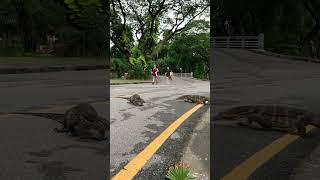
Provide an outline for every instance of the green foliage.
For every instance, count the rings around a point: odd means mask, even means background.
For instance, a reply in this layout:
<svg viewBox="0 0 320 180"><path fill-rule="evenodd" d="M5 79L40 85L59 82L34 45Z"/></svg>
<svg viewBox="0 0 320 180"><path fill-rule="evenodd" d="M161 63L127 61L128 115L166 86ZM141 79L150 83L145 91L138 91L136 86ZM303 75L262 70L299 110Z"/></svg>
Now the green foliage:
<svg viewBox="0 0 320 180"><path fill-rule="evenodd" d="M184 71L189 72L194 72L194 76L200 78L206 77L208 72L209 64L209 56L210 40L209 33L198 33L200 34L190 32L186 32L178 35L170 46L168 54L172 59L175 59L176 65L174 66L176 70L181 67Z"/></svg>
<svg viewBox="0 0 320 180"><path fill-rule="evenodd" d="M106 8L104 5L103 0L64 0L67 5L73 12L69 17L74 26L78 27L82 31L81 40L85 43L81 50L85 51L89 48L89 53L95 50L99 50L93 54L99 53L103 55L107 48L106 38L107 38L107 28L106 18L107 20ZM85 53L84 55L87 55L86 51Z"/></svg>
<svg viewBox="0 0 320 180"><path fill-rule="evenodd" d="M14 48L21 54L31 54L36 52L40 45L47 45L47 35L54 35L59 39L56 43L56 55L63 56L97 56L106 54L107 43L106 42L106 32L107 28L105 23L106 15L103 11L103 0L59 0L55 1L49 0L4 0L0 2L0 24L1 34L2 34L9 39L5 42L15 42L4 44L5 48Z"/></svg>
<svg viewBox="0 0 320 180"><path fill-rule="evenodd" d="M129 79L148 79L146 78L150 77L150 72L146 70L145 66L141 65L142 64L138 64L130 67L132 68L128 71L129 75Z"/></svg>
<svg viewBox="0 0 320 180"><path fill-rule="evenodd" d="M21 52L15 48L0 48L0 56L20 56L21 54Z"/></svg>
<svg viewBox="0 0 320 180"><path fill-rule="evenodd" d="M196 64L194 68L193 69L193 77L200 79L207 79L208 75L206 72L209 70L207 66L203 64Z"/></svg>
<svg viewBox="0 0 320 180"><path fill-rule="evenodd" d="M158 59L156 64L158 65L159 69L160 72L164 72L166 71L166 67L170 67L170 69L174 72L179 72L179 68L178 65L177 60L171 57L164 57L159 59Z"/></svg>
<svg viewBox="0 0 320 180"><path fill-rule="evenodd" d="M147 61L151 59L151 54L158 42L160 19L159 17L156 17L152 28L151 25L152 21L150 14L147 18L146 23L146 27L144 35L140 40L138 46L138 47L144 55L145 58L148 59Z"/></svg>
<svg viewBox="0 0 320 180"><path fill-rule="evenodd" d="M143 54L139 48L137 47L133 47L131 50L131 56L129 60L132 65L138 64L142 64L142 65L146 64L145 58Z"/></svg>
<svg viewBox="0 0 320 180"><path fill-rule="evenodd" d="M191 171L190 167L183 164L177 164L179 165L175 165L175 166L170 168L166 176L167 179L172 180L189 180L196 179L190 175Z"/></svg>
<svg viewBox="0 0 320 180"><path fill-rule="evenodd" d="M113 45L110 49L110 54L111 58L126 58L124 56L119 49L114 46Z"/></svg>
<svg viewBox="0 0 320 180"><path fill-rule="evenodd" d="M127 60L125 59L115 58L111 58L111 72L115 73L117 76L117 78L119 78L124 75L124 73L128 72L129 71L131 67Z"/></svg>
<svg viewBox="0 0 320 180"><path fill-rule="evenodd" d="M160 72L163 72L168 65L174 72L179 72L179 68L183 68L184 73L193 71L197 64L203 64L208 65L209 31L209 23L204 20L194 18L205 11L209 1L205 0L195 1L197 0L185 1L182 3L174 0L162 1L124 1L122 0L118 1L112 0L110 9L111 27L111 39L114 45L111 53L114 56L120 57L119 52L126 58L130 65L131 76L140 77L146 77L150 76L150 72L154 64L158 65ZM204 66L197 71L196 75L202 76L207 73L201 71L206 68ZM167 17L168 13L173 13L174 16ZM113 48L119 49L116 52ZM136 35L135 39L132 35Z"/></svg>
<svg viewBox="0 0 320 180"><path fill-rule="evenodd" d="M172 39L177 32L181 32L184 28L183 26L188 24L198 16L204 12L209 6L209 0L190 0L181 2L176 0L156 1L140 1L126 0L128 1L120 0L111 0L110 14L111 24L111 39L113 43L126 57L129 61L131 56L128 52L132 47L133 42L135 42L142 53L145 60L147 62L158 58L158 53L153 53L155 50L159 52L164 46L159 44L163 44ZM132 39L132 34L136 35L135 39ZM159 38L164 37L166 38Z"/></svg>
<svg viewBox="0 0 320 180"><path fill-rule="evenodd" d="M126 47L129 49L133 48L134 47L134 43L133 32L131 27L127 25L123 25L122 22L121 18L118 14L114 14L112 11L111 16L111 27L110 25L111 34L113 35L114 41L116 41L117 42L119 46Z"/></svg>

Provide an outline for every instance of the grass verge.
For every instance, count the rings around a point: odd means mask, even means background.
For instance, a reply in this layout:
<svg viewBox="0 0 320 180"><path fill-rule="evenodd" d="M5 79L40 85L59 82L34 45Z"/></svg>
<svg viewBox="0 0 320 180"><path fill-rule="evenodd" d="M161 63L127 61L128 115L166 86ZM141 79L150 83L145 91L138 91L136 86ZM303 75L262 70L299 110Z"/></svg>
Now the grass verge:
<svg viewBox="0 0 320 180"><path fill-rule="evenodd" d="M35 57L0 57L0 65L6 65L10 66L11 65L84 65L84 64L88 65L97 64L101 64L106 63L106 59L102 57L54 57L48 56L50 57L44 56L45 57L37 56Z"/></svg>
<svg viewBox="0 0 320 180"><path fill-rule="evenodd" d="M127 84L142 83L152 83L152 81L150 80L145 80L131 79L133 80L129 79L125 80L126 79L111 79L110 82L112 84Z"/></svg>

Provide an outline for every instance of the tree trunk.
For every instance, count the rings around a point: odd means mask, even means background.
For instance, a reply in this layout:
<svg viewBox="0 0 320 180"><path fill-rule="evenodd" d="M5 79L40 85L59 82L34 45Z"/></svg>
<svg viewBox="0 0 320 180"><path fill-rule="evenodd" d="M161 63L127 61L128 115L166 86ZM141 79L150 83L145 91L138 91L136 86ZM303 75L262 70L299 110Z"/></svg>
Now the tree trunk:
<svg viewBox="0 0 320 180"><path fill-rule="evenodd" d="M313 54L312 53L310 50L310 41L315 39L318 34L320 27L318 23L312 28L312 29L303 39L301 45L302 49L302 53L305 55L309 56Z"/></svg>
<svg viewBox="0 0 320 180"><path fill-rule="evenodd" d="M82 56L86 56L86 32L84 32L86 31L82 32Z"/></svg>

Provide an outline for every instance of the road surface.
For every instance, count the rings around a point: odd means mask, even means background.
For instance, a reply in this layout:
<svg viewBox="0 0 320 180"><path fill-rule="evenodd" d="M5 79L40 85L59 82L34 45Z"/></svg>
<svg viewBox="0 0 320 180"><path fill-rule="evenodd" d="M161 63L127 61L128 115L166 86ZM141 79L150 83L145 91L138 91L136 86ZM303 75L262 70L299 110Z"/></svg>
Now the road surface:
<svg viewBox="0 0 320 180"><path fill-rule="evenodd" d="M209 81L203 81L186 78L173 78L170 84L166 84L165 78L161 76L161 81L158 85L146 84L116 85L111 86L110 97L111 102L110 106L111 118L110 133L111 137L110 148L110 171L112 176L116 175L120 170L150 143L154 139L172 123L195 105L190 103L183 102L179 102L175 100L179 96L187 94L195 94L209 96L210 86ZM165 174L169 167L180 160L186 143L189 140L190 136L199 119L200 115L204 113L210 106L207 105L196 112L181 125L178 129L162 146L135 178L136 179L165 179ZM123 96L129 97L137 92L146 102L144 106L138 107L129 104L127 100L116 97Z"/></svg>
<svg viewBox="0 0 320 180"><path fill-rule="evenodd" d="M319 108L320 96L319 92L320 88L320 65L318 64L283 59L256 54L248 51L236 49L215 49L212 58L214 69L214 77L213 82L214 86L211 86L211 90L214 94L213 111L212 115L235 106L255 104L277 104L294 106L309 109L318 113ZM239 168L241 164L250 158L255 157L254 154L262 150L273 142L286 134L278 132L259 131L230 125L220 124L218 122L213 124L211 143L213 146L212 152L213 162L212 164L213 172L210 177L215 180L226 176L233 172L234 168ZM249 179L288 179L306 156L319 144L320 136L319 132L315 130L306 139L299 139L291 143L283 150L276 154L274 149L281 145L274 146L265 156L274 153L271 159L263 163L260 167L255 163L250 164L246 169L254 169L253 173L250 173ZM244 170L238 174L249 173ZM287 140L293 137L285 137Z"/></svg>
<svg viewBox="0 0 320 180"><path fill-rule="evenodd" d="M22 115L8 115L4 113L12 112L37 111L42 110L42 112L64 113L66 109L76 104L90 102L96 109L100 115L106 117L106 71L99 70L97 71L76 71L45 73L23 74L0 75L0 137L1 141L0 154L0 180L7 180L36 179L50 180L89 179L105 179L107 171L107 142L82 141L75 137L71 137L65 134L56 134L53 129L60 126L58 122L44 118Z"/></svg>

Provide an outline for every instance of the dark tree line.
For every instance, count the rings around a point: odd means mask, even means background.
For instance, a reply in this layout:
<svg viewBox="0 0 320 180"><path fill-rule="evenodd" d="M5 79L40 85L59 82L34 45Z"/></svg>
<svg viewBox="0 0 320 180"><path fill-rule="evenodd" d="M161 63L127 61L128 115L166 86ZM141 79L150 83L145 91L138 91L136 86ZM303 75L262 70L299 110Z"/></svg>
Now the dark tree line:
<svg viewBox="0 0 320 180"><path fill-rule="evenodd" d="M212 17L211 17L213 29L212 34L214 36L229 35L224 24L227 21L231 22L230 24L229 31L230 35L256 35L260 33L265 33L265 47L270 50L283 53L298 55L312 55L310 49L311 43L318 50L317 55L319 58L320 33L319 35L320 25L320 0L284 0L280 1L276 0L262 0L258 1L252 0L241 0L237 1L227 0L214 0L213 2Z"/></svg>
<svg viewBox="0 0 320 180"><path fill-rule="evenodd" d="M17 0L1 0L0 5L0 55L4 55L9 52L13 55L39 52L40 45L48 45L48 37L56 39L54 43L54 50L53 54L60 56L100 56L106 54L107 44L107 34L106 22L107 12L103 9L107 7L103 0Z"/></svg>

